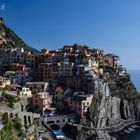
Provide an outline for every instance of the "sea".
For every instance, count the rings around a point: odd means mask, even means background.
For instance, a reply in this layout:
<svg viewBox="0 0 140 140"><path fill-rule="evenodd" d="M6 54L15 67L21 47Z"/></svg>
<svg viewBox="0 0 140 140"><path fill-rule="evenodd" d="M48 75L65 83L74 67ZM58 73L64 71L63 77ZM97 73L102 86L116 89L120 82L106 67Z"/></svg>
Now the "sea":
<svg viewBox="0 0 140 140"><path fill-rule="evenodd" d="M136 87L138 92L140 93L140 70L128 70L129 75L130 73L131 79L135 85L135 87Z"/></svg>
<svg viewBox="0 0 140 140"><path fill-rule="evenodd" d="M135 124L137 125L133 125L127 128L126 128L120 132L116 134L113 135L113 137L114 137L118 140L140 140L140 124ZM140 70L128 70L128 72L131 76L131 79L135 85L135 88L136 86L138 92L140 93Z"/></svg>

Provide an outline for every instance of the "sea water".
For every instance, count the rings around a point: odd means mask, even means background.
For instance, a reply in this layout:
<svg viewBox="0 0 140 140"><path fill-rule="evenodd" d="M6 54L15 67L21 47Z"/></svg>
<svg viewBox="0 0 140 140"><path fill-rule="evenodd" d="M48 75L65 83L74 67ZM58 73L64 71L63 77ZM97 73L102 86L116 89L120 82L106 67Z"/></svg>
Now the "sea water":
<svg viewBox="0 0 140 140"><path fill-rule="evenodd" d="M140 70L128 70L128 74L129 72L131 76L131 79L135 85L135 87L136 87L138 92L140 93Z"/></svg>

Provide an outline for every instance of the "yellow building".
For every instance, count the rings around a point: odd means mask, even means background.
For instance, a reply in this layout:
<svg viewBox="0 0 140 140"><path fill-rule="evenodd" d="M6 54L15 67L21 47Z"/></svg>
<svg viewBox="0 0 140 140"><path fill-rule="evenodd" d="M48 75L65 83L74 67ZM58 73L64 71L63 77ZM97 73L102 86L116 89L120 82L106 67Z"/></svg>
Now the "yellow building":
<svg viewBox="0 0 140 140"><path fill-rule="evenodd" d="M92 63L92 70L97 73L100 71L98 71L99 69L99 61L97 60L93 60Z"/></svg>

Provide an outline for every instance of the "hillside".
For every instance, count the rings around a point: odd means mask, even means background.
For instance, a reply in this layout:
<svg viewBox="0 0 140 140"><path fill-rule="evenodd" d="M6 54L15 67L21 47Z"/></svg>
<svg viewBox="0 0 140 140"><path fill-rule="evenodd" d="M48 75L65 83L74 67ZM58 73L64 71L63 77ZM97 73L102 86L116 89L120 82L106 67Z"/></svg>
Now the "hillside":
<svg viewBox="0 0 140 140"><path fill-rule="evenodd" d="M39 51L33 48L28 46L17 34L8 27L6 26L2 18L0 18L0 48L23 48L26 50L24 51L29 51L33 53L35 53Z"/></svg>

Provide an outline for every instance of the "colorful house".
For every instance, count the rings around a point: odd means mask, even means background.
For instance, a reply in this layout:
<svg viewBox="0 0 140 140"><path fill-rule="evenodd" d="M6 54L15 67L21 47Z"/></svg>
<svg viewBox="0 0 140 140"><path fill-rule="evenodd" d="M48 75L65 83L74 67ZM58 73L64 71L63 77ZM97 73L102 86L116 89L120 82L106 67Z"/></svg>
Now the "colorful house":
<svg viewBox="0 0 140 140"><path fill-rule="evenodd" d="M32 102L33 100L33 107L35 107L39 109L40 111L44 112L45 110L50 108L52 104L52 96L48 94L50 93L47 92L42 92L34 94L33 95L32 100L33 98Z"/></svg>
<svg viewBox="0 0 140 140"><path fill-rule="evenodd" d="M80 117L84 117L82 116L87 112L89 107L91 104L93 97L93 95L86 95L82 92L75 92L73 96L72 97L68 97L68 105L71 111L73 111L79 115Z"/></svg>

